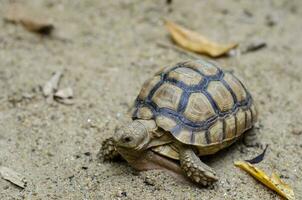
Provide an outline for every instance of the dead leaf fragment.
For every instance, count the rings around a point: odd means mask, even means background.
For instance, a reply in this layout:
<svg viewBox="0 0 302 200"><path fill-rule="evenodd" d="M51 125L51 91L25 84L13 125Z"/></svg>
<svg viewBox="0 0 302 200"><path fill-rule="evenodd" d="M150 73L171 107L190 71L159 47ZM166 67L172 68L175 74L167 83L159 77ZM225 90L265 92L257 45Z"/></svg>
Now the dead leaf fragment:
<svg viewBox="0 0 302 200"><path fill-rule="evenodd" d="M50 35L54 27L52 24L48 24L44 22L35 21L28 19L22 19L21 21L20 19L20 24L22 24L24 28L31 32L35 32L44 35Z"/></svg>
<svg viewBox="0 0 302 200"><path fill-rule="evenodd" d="M233 164L236 166L242 169L247 172L251 175L257 180L259 181L272 190L276 192L281 196L289 200L294 200L295 198L294 193L291 187L282 181L279 177L279 176L274 173L273 172L272 177L269 177L264 171L249 163L244 161L237 161Z"/></svg>
<svg viewBox="0 0 302 200"><path fill-rule="evenodd" d="M74 103L73 98L72 100L73 96L73 91L71 87L66 87L68 88L61 89L59 90L54 94L55 100L59 102L60 103L70 105Z"/></svg>
<svg viewBox="0 0 302 200"><path fill-rule="evenodd" d="M253 41L240 51L244 54L245 53L257 51L262 49L266 47L267 45L267 44L264 40L258 39L257 39Z"/></svg>
<svg viewBox="0 0 302 200"><path fill-rule="evenodd" d="M235 43L229 44L219 44L208 39L200 34L187 29L176 24L170 21L165 20L165 25L170 33L173 39L177 44L186 49L195 52L203 54L206 54L213 57L218 57L223 55L230 51L231 49L235 48L239 45Z"/></svg>
<svg viewBox="0 0 302 200"><path fill-rule="evenodd" d="M73 96L73 91L71 87L66 87L68 88L61 89L57 91L54 95L54 96L58 98L65 99L72 98Z"/></svg>
<svg viewBox="0 0 302 200"><path fill-rule="evenodd" d="M245 161L251 164L256 164L261 162L264 158L266 151L268 147L268 145L266 145L266 146L262 153L257 156L251 159L247 160L245 160Z"/></svg>
<svg viewBox="0 0 302 200"><path fill-rule="evenodd" d="M63 73L62 71L59 71L55 72L49 81L45 83L45 84L42 89L43 94L46 98L47 103L52 104L54 100L60 103L68 105L74 104L74 100L72 99L74 94L73 95L73 90L71 87L67 87L62 89L58 89L59 87L59 83L63 75Z"/></svg>
<svg viewBox="0 0 302 200"><path fill-rule="evenodd" d="M6 21L17 24L21 24L24 28L31 32L40 33L38 34L46 35L50 35L54 29L54 25L39 14L31 8L25 6L20 4L14 3L9 6L5 15L4 18Z"/></svg>
<svg viewBox="0 0 302 200"><path fill-rule="evenodd" d="M62 71L58 71L54 73L54 74L48 82L46 82L46 83L43 87L43 92L44 96L48 97L49 96L53 94L58 88L59 82L63 74Z"/></svg>
<svg viewBox="0 0 302 200"><path fill-rule="evenodd" d="M62 104L69 105L70 105L74 104L74 100L72 99L64 99L56 98L56 101Z"/></svg>
<svg viewBox="0 0 302 200"><path fill-rule="evenodd" d="M4 179L10 182L23 189L24 188L26 187L27 182L24 176L16 172L9 168L2 166L0 166L0 174L2 177Z"/></svg>

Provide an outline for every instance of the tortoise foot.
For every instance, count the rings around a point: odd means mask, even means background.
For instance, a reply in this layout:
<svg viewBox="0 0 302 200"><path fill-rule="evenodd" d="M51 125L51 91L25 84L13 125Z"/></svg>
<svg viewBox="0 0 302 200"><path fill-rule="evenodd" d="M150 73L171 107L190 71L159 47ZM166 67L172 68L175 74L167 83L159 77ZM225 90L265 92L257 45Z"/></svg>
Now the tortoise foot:
<svg viewBox="0 0 302 200"><path fill-rule="evenodd" d="M109 138L105 140L102 143L101 149L99 151L97 157L102 161L109 161L116 160L120 158L121 158L120 155L116 149L113 142L113 138Z"/></svg>
<svg viewBox="0 0 302 200"><path fill-rule="evenodd" d="M201 161L196 155L192 149L185 149L180 151L180 161L181 167L186 175L194 182L203 186L207 186L218 180L218 178L215 173L213 169L212 169Z"/></svg>

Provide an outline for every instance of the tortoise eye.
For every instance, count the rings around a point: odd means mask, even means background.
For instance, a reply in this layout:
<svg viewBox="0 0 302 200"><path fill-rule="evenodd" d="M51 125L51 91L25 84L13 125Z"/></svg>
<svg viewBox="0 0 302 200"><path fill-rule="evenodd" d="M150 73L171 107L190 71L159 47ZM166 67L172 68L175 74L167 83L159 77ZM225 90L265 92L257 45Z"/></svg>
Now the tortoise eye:
<svg viewBox="0 0 302 200"><path fill-rule="evenodd" d="M128 142L132 141L132 138L129 136L127 136L123 138L124 142L128 143Z"/></svg>

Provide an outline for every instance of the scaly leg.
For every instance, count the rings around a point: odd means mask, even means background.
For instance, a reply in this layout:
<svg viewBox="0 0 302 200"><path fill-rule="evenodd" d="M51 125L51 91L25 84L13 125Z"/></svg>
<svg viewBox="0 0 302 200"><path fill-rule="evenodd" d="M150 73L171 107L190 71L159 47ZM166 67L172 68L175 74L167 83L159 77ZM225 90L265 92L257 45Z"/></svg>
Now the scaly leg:
<svg viewBox="0 0 302 200"><path fill-rule="evenodd" d="M249 130L244 134L243 139L243 143L248 147L258 147L260 146L261 148L261 143L259 142L258 137L259 130L256 128L252 128L254 129Z"/></svg>
<svg viewBox="0 0 302 200"><path fill-rule="evenodd" d="M209 185L218 180L218 177L217 177L215 172L208 166L201 161L191 148L188 148L184 147L179 149L180 151L180 161L181 167L185 174L194 182L203 185L201 186L205 186Z"/></svg>
<svg viewBox="0 0 302 200"><path fill-rule="evenodd" d="M98 158L99 158L103 161L110 161L115 160L121 158L120 154L119 154L114 145L113 138L111 137L102 142L102 145L100 151L99 149Z"/></svg>

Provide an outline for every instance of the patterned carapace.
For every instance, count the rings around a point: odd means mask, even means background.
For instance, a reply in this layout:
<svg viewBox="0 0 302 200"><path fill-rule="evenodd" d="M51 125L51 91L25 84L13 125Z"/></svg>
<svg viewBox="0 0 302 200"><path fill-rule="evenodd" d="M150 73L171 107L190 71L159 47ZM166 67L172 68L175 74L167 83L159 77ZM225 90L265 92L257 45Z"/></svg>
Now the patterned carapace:
<svg viewBox="0 0 302 200"><path fill-rule="evenodd" d="M231 73L222 71L215 63L199 60L179 63L174 66L164 68L152 78L145 82L140 93L136 99L135 108L133 115L133 119L154 119L159 127L167 131L171 132L174 137L183 143L200 146L208 146L221 143L232 140L238 137L246 130L252 127L257 117L256 110L251 96L243 84Z"/></svg>

